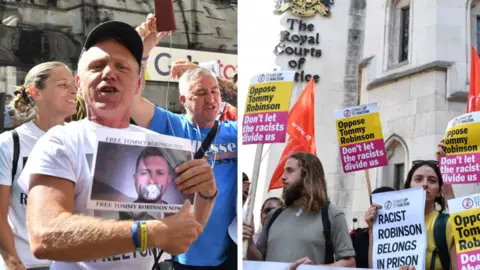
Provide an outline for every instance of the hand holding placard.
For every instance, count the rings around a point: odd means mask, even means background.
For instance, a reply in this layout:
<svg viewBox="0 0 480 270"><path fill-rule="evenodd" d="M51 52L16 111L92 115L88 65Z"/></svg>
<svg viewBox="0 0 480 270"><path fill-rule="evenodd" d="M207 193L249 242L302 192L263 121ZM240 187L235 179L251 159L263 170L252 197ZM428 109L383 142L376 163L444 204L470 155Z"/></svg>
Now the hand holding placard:
<svg viewBox="0 0 480 270"><path fill-rule="evenodd" d="M155 241L153 246L163 249L168 253L174 255L185 253L193 242L195 242L198 237L203 231L202 225L195 219L191 212L191 204L189 200L185 200L184 204L181 210L175 214L166 218L161 221L161 225L154 228L154 233L151 241Z"/></svg>
<svg viewBox="0 0 480 270"><path fill-rule="evenodd" d="M377 215L377 211L382 208L382 206L377 204L372 204L366 212L365 215L365 221L370 229L373 228L373 223L374 225Z"/></svg>

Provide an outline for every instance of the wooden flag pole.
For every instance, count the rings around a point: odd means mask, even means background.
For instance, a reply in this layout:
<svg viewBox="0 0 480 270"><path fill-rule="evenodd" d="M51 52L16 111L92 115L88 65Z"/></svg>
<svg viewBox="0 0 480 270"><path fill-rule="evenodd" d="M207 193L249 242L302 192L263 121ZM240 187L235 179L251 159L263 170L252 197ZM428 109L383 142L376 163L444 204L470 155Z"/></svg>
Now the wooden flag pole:
<svg viewBox="0 0 480 270"><path fill-rule="evenodd" d="M365 173L365 177L367 184L368 191L369 197L372 193L372 190L369 171L368 169L364 171Z"/></svg>
<svg viewBox="0 0 480 270"><path fill-rule="evenodd" d="M258 180L260 169L261 162L263 151L263 144L258 144L256 150L254 163L253 170L251 178L250 190L249 191L247 208L246 215L246 221L244 221L248 224L253 224L253 211L256 194L258 184ZM243 258L246 259L248 247L248 241L243 241ZM243 233L242 237L243 240ZM243 228L242 231L243 232Z"/></svg>

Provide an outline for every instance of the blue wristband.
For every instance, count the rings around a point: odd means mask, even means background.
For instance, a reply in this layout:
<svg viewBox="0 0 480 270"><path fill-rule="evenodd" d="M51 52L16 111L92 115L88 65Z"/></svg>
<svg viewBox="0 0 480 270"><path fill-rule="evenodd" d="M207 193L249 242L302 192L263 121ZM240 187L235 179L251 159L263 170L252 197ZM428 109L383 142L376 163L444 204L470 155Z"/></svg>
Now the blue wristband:
<svg viewBox="0 0 480 270"><path fill-rule="evenodd" d="M147 57L142 57L142 59L140 60L144 61L148 60L149 56L145 56Z"/></svg>
<svg viewBox="0 0 480 270"><path fill-rule="evenodd" d="M132 226L132 234L133 242L135 246L136 249L139 249L140 247L140 245L138 237L139 222L135 220Z"/></svg>

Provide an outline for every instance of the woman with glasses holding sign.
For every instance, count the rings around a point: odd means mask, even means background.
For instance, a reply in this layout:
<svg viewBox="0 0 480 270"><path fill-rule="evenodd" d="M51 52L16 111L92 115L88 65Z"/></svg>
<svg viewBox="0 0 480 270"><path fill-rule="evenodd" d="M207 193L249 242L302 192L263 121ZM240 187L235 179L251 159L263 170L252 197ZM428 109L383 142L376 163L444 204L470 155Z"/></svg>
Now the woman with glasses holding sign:
<svg viewBox="0 0 480 270"><path fill-rule="evenodd" d="M433 160L415 160L409 172L404 187L405 189L419 187L423 187L426 192L425 213L425 225L427 232L427 245L425 266L427 270L457 269L457 256L453 236L452 225L449 219L449 214L445 213L445 198L443 194L443 179L437 161ZM376 219L377 211L381 206L376 204L372 204L364 216L370 230L373 231L373 225ZM369 266L372 267L372 250L373 246L371 245L369 255ZM415 269L415 267L410 267L407 266L400 268L405 270L410 269Z"/></svg>

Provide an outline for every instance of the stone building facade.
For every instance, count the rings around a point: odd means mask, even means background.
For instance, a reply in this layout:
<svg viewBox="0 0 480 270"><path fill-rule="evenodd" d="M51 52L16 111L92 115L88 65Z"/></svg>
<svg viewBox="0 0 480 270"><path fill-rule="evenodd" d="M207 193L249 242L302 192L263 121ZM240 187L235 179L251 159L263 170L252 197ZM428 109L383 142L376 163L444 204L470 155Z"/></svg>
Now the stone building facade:
<svg viewBox="0 0 480 270"><path fill-rule="evenodd" d="M369 200L364 171L347 174L343 173L335 128L334 110L359 104L378 103L384 138L388 154L389 166L368 170L373 188L385 185L401 188L413 160L422 159L435 159L436 146L442 138L449 120L465 112L469 86L470 48L480 43L480 1L472 0L444 1L406 0L354 0L349 1L336 1L331 6L331 15L299 18L287 12L279 15L272 12L274 6L270 3L250 3L251 7L261 11L266 22L264 26L250 25L249 31L255 30L265 36L265 46L258 48L260 34L256 35L257 43L243 41L244 32L240 32L242 51L256 50L255 55L245 60L243 53L239 56L240 64L252 74L274 69L296 70L287 63L298 58L281 55L272 56L272 50L279 41L279 33L286 30L294 34L303 34L298 27L291 28L291 19L301 19L306 23L314 25L314 31L306 35L320 34L320 44L315 46L322 50L321 57L307 57L302 69L305 74L319 74L320 79L316 86L315 119L317 154L323 163L327 178L329 194L332 202L344 210L350 226L354 217L364 226L363 215L369 204ZM284 148L282 144L265 146L254 208L255 224L259 224L258 216L262 202L269 196L281 196L281 190L267 191L269 181ZM456 196L462 196L480 191L478 184L454 185ZM291 101L292 107L306 82L296 82ZM254 155L255 146L243 146L241 155ZM240 23L244 28L244 14L240 13ZM249 162L247 172L252 173L253 162ZM240 82L240 86L243 90L246 85ZM302 47L299 43L290 46ZM240 106L245 103L239 99ZM265 33L267 29L273 33Z"/></svg>

